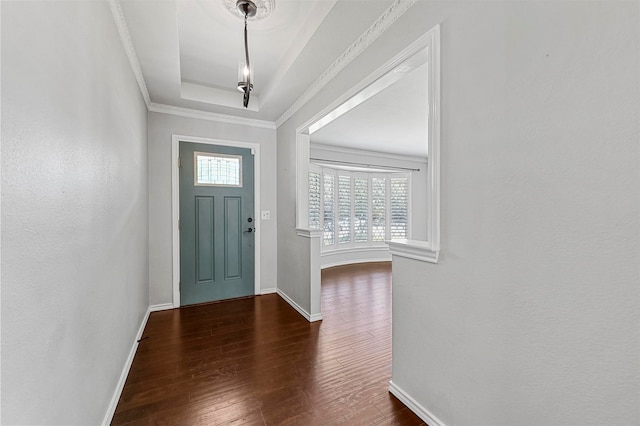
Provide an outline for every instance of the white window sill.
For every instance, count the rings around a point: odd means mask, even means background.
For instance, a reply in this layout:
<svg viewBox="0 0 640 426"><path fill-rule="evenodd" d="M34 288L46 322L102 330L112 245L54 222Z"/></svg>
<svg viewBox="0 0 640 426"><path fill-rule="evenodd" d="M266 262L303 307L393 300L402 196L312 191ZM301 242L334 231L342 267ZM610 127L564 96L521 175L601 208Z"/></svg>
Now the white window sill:
<svg viewBox="0 0 640 426"><path fill-rule="evenodd" d="M296 228L296 234L299 236L306 238L320 238L322 235L322 230L317 230L313 229L313 230L301 228Z"/></svg>
<svg viewBox="0 0 640 426"><path fill-rule="evenodd" d="M393 256L398 256L421 261L431 263L438 263L438 259L439 251L435 251L431 249L429 243L424 241L410 240L388 240L386 241L389 246L390 251Z"/></svg>

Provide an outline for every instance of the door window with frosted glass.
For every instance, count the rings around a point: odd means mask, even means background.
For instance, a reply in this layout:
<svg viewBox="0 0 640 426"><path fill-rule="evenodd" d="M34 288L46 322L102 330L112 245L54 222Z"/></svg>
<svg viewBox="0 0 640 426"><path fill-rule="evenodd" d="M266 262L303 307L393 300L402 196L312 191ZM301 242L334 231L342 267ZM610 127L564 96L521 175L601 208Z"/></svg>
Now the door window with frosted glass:
<svg viewBox="0 0 640 426"><path fill-rule="evenodd" d="M194 178L195 186L214 186L237 187L242 187L242 156L212 153L194 152Z"/></svg>

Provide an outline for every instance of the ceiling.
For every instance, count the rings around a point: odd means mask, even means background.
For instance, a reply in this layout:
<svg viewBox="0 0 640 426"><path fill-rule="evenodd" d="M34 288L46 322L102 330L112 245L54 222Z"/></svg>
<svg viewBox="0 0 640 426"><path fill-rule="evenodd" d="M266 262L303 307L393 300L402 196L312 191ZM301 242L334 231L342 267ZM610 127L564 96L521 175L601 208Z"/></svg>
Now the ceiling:
<svg viewBox="0 0 640 426"><path fill-rule="evenodd" d="M427 158L427 77L427 63L422 64L364 101L311 135L311 142L325 145L344 146L349 148Z"/></svg>
<svg viewBox="0 0 640 426"><path fill-rule="evenodd" d="M254 88L248 110L242 107L242 95L236 88L239 62L243 59L243 17L232 8L236 0L115 0L119 5L152 103L250 119L277 122L293 104L303 99L305 94L346 52L399 2L392 0L270 0L276 3L269 17L258 20L249 18L248 29L249 52L254 75ZM388 151L389 139L397 140L400 134L405 141L419 137L423 146L425 138L417 135L425 132L412 117L411 111L423 107L413 88L425 82L416 77L394 84L320 130L316 136L325 144L357 147L363 139L369 140L368 149ZM421 151L405 147L402 153L425 156Z"/></svg>

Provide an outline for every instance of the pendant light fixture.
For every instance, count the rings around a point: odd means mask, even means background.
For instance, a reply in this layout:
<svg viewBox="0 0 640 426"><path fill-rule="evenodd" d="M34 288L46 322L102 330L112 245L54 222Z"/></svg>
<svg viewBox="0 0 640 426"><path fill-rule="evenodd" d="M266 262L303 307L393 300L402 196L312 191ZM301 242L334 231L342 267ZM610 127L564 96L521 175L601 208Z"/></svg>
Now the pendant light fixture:
<svg viewBox="0 0 640 426"><path fill-rule="evenodd" d="M238 69L237 89L243 93L243 106L248 109L250 94L254 87L253 83L254 77L254 70L250 62L248 44L248 20L254 21L261 21L270 16L275 9L275 0L222 0L224 6L231 14L244 20L244 56L240 62Z"/></svg>
<svg viewBox="0 0 640 426"><path fill-rule="evenodd" d="M246 109L249 103L250 93L253 89L252 77L253 71L250 64L248 46L247 23L248 18L256 15L257 8L254 2L250 0L237 0L236 7L239 12L244 16L244 63L240 62L238 77L238 90L243 91L243 105Z"/></svg>

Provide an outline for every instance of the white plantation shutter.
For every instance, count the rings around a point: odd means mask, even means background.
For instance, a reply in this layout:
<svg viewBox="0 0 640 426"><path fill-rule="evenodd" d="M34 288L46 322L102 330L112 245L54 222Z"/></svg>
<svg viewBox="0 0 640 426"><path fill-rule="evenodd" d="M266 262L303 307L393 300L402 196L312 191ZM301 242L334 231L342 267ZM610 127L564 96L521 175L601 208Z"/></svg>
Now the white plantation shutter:
<svg viewBox="0 0 640 426"><path fill-rule="evenodd" d="M409 239L409 205L410 175L406 173L375 173L340 171L324 167L313 166L309 174L309 229L323 229L323 250L373 245L378 246L387 239Z"/></svg>
<svg viewBox="0 0 640 426"><path fill-rule="evenodd" d="M309 172L309 229L321 229L321 198L321 190L320 185L321 183L320 172L314 171Z"/></svg>
<svg viewBox="0 0 640 426"><path fill-rule="evenodd" d="M368 192L368 177L356 176L354 184L354 234L355 242L364 242L368 241Z"/></svg>
<svg viewBox="0 0 640 426"><path fill-rule="evenodd" d="M335 244L335 212L334 208L335 194L335 175L331 173L325 173L324 171L322 175L323 179L323 245L326 246Z"/></svg>
<svg viewBox="0 0 640 426"><path fill-rule="evenodd" d="M390 239L404 239L408 238L408 180L406 176L400 177L391 177L390 180Z"/></svg>
<svg viewBox="0 0 640 426"><path fill-rule="evenodd" d="M351 242L351 177L349 176L339 175L338 178L338 235L338 243L343 244Z"/></svg>
<svg viewBox="0 0 640 426"><path fill-rule="evenodd" d="M372 177L372 226L372 241L384 241L386 238L386 219L387 215L386 196L386 177Z"/></svg>

